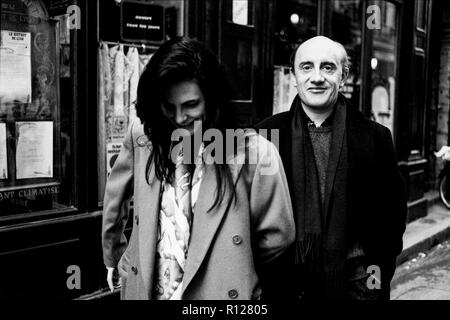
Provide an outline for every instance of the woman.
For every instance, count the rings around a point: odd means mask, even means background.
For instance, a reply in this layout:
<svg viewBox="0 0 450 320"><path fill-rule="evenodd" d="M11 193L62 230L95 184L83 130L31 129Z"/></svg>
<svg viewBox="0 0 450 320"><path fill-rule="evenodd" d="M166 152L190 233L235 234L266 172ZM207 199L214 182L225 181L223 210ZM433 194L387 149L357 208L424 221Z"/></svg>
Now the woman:
<svg viewBox="0 0 450 320"><path fill-rule="evenodd" d="M186 38L177 38L164 43L154 55L140 78L136 111L140 120L131 124L119 155L108 181L105 194L102 236L104 261L108 271L108 283L112 289L112 274L117 266L121 278L122 298L174 300L183 299L258 299L261 295L261 281L256 273L283 252L294 241L294 227L291 204L284 172L277 150L271 143L253 132L246 133L244 141L230 151L222 144L214 153L207 151L213 144L202 140L202 130L214 129L225 136L225 130L234 128L235 124L230 111L229 87L222 67L215 56L200 42ZM134 195L134 223L129 245L123 233L128 217L128 202ZM267 165L279 168L273 172L263 172ZM185 145L184 140L193 138L194 143ZM182 137L182 142L173 141L173 136ZM220 159L219 154L224 154L226 164ZM254 163L250 163L249 155L254 155Z"/></svg>

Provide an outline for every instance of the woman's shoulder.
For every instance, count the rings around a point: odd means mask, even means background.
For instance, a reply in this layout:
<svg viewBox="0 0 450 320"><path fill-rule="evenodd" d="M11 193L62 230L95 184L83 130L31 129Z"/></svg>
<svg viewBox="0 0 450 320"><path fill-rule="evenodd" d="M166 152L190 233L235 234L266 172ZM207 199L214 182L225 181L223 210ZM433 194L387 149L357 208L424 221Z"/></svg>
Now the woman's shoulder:
<svg viewBox="0 0 450 320"><path fill-rule="evenodd" d="M273 152L276 147L272 142L267 139L266 135L261 134L260 132L254 129L248 129L245 133L247 143L245 147L247 151L256 154L259 158L269 154L273 155Z"/></svg>
<svg viewBox="0 0 450 320"><path fill-rule="evenodd" d="M241 139L237 138L238 144L236 149L237 151L230 164L245 164L256 165L260 163L265 159L265 163L270 160L275 159L279 156L275 145L264 136L254 129L246 129L241 132L242 134Z"/></svg>
<svg viewBox="0 0 450 320"><path fill-rule="evenodd" d="M151 142L148 137L145 133L143 124L139 118L135 118L134 120L130 121L129 128L129 133L132 140L134 146L139 147L151 146Z"/></svg>

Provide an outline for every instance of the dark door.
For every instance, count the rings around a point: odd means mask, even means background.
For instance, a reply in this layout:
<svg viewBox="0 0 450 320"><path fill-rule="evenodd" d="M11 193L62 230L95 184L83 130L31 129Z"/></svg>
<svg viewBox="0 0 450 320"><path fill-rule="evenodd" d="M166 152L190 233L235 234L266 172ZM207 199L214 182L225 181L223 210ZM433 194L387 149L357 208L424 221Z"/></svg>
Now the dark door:
<svg viewBox="0 0 450 320"><path fill-rule="evenodd" d="M233 89L233 101L234 111L238 117L240 126L250 126L259 120L257 108L261 101L258 101L260 96L261 78L258 68L261 64L261 34L260 30L261 16L261 1L251 0L222 0L220 8L220 22L218 54L221 60L226 66Z"/></svg>

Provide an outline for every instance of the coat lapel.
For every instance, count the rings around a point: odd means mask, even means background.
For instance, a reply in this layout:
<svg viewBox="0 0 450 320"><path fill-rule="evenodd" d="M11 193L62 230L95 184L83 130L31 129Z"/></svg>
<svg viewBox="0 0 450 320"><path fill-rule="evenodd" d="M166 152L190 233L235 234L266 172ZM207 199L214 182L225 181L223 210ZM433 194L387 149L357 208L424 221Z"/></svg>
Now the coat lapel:
<svg viewBox="0 0 450 320"><path fill-rule="evenodd" d="M348 182L350 190L353 188L358 188L356 180L363 179L360 172L367 172L368 168L371 168L370 163L374 161L374 156L373 143L371 139L372 136L369 130L370 127L365 118L354 110L353 111L350 106L347 111L347 132L348 154ZM349 198L351 195L349 192Z"/></svg>
<svg viewBox="0 0 450 320"><path fill-rule="evenodd" d="M226 189L223 202L211 210L215 200L217 184L215 171L213 165L207 165L204 177L200 187L198 200L195 208L191 235L183 282L183 292L185 292L201 265L205 257L224 216L231 204L231 193L229 188ZM234 186L236 182L242 165L229 166L232 171L233 181Z"/></svg>
<svg viewBox="0 0 450 320"><path fill-rule="evenodd" d="M325 188L324 215L324 223L328 222L329 206L330 200L333 189L336 176L337 169L341 156L344 141L346 133L346 107L345 102L337 105L339 109L335 111L337 124L344 124L342 125L333 125L332 141L330 151Z"/></svg>

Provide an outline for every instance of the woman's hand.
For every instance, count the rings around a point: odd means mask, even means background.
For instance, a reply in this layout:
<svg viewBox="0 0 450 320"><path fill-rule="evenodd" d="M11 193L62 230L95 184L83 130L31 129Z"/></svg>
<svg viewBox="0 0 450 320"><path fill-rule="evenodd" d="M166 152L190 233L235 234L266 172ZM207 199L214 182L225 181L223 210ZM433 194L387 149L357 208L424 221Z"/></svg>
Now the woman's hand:
<svg viewBox="0 0 450 320"><path fill-rule="evenodd" d="M115 288L119 288L121 285L121 279L118 274L118 272L116 268L109 267L105 267L107 268L107 281L110 291L113 292Z"/></svg>
<svg viewBox="0 0 450 320"><path fill-rule="evenodd" d="M439 158L442 158L442 160L450 161L450 147L448 146L444 146L437 152L435 152L435 156Z"/></svg>

